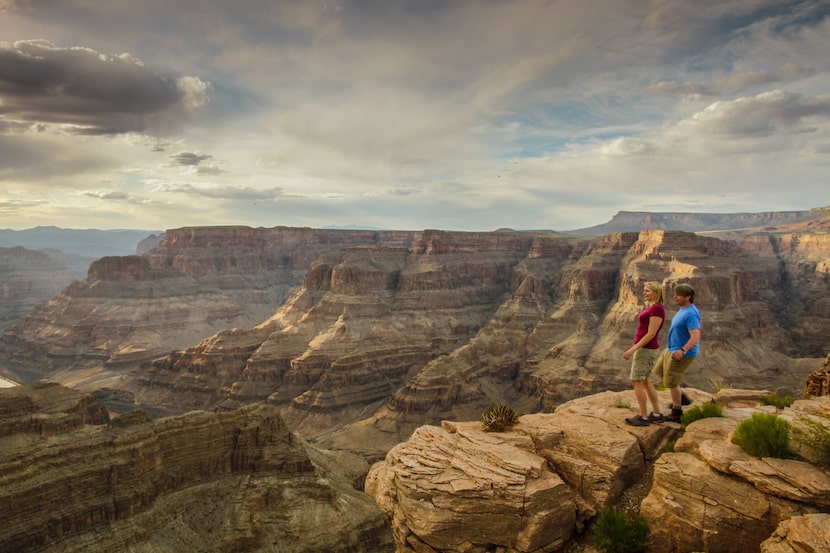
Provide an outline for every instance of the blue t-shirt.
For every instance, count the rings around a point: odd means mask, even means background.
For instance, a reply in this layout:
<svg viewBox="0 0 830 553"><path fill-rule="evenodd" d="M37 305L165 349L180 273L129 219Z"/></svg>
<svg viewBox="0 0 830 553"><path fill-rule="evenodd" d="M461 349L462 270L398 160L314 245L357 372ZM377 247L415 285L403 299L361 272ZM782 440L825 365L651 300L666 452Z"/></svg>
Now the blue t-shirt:
<svg viewBox="0 0 830 553"><path fill-rule="evenodd" d="M694 303L679 310L672 319L668 337L668 347L669 351L675 351L680 349L690 340L690 330L700 330L701 325L700 313ZM699 350L700 342L699 342L684 355L687 357L696 357Z"/></svg>

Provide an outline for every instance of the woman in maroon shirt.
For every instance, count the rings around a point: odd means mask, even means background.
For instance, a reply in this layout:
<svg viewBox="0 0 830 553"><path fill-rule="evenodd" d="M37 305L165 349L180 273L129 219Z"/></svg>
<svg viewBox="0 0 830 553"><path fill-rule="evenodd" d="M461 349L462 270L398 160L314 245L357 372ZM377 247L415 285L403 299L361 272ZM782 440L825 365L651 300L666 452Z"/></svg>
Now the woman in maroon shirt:
<svg viewBox="0 0 830 553"><path fill-rule="evenodd" d="M645 426L654 423L662 423L665 419L660 411L659 401L655 387L649 379L649 375L659 355L658 335L666 318L663 291L660 282L650 281L645 283L643 290L643 294L647 307L639 313L637 330L634 339L634 345L623 353L623 357L627 360L631 360L630 378L638 404L639 413L635 417L627 418L626 423L636 426ZM652 412L648 414L647 407L647 400L652 406Z"/></svg>

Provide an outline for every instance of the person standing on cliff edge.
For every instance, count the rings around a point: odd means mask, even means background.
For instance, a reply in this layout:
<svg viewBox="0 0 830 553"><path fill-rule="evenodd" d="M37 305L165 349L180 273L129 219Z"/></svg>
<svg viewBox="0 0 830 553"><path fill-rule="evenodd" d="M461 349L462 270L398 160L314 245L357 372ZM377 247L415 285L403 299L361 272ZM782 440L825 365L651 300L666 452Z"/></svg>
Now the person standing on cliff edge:
<svg viewBox="0 0 830 553"><path fill-rule="evenodd" d="M636 416L625 419L628 424L636 426L646 426L653 422L662 423L665 419L660 411L659 401L656 390L648 377L659 356L659 348L658 335L663 326L666 315L664 304L663 289L660 283L655 281L649 281L644 284L643 291L646 307L638 315L638 324L634 338L634 343L623 355L624 359L631 360L630 379L638 404L639 412ZM652 412L648 414L647 407L649 401L652 407Z"/></svg>
<svg viewBox="0 0 830 553"><path fill-rule="evenodd" d="M692 286L685 284L679 284L674 289L674 299L679 309L672 319L668 337L668 343L667 347L658 358L654 366L653 371L662 381L671 393L672 405L671 414L664 418L672 422L680 422L682 414L683 394L680 388L681 380L685 372L698 356L701 336L701 319L699 310L694 304L695 291Z"/></svg>

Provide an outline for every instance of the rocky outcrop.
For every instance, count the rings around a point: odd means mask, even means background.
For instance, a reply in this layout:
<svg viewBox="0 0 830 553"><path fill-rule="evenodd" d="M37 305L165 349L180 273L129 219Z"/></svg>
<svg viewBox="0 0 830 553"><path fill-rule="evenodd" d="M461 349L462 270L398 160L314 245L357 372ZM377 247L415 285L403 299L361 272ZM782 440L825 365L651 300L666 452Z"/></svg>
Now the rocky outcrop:
<svg viewBox="0 0 830 553"><path fill-rule="evenodd" d="M805 382L804 393L804 397L807 398L819 396L830 395L830 354L828 354L824 367L809 374Z"/></svg>
<svg viewBox="0 0 830 553"><path fill-rule="evenodd" d="M806 460L754 459L729 441L737 422L757 410L775 409L760 406L764 392L722 392L715 396L691 389L696 403L713 400L724 406L726 418L695 421L683 432L680 425L670 423L640 427L627 426L623 419L635 413L628 405L634 403L633 392L608 392L574 400L558 407L554 413L525 415L509 431L485 433L480 423L443 422L441 427L425 426L417 429L410 439L392 448L384 459L371 467L365 489L390 517L398 553L479 552L498 550L510 553L562 550L583 533L601 508L624 503L623 498L654 468L653 484L640 509L651 530L650 552L752 551L776 532L776 541L796 543L811 532L825 533L814 525L826 519L816 513L830 513L830 475ZM823 410L830 414L830 397L808 403L796 402L782 417ZM663 452L667 443L679 436L673 452ZM788 519L792 522L776 531L777 526Z"/></svg>
<svg viewBox="0 0 830 553"><path fill-rule="evenodd" d="M66 388L55 383L42 382L27 386L16 386L3 389L0 393L0 438L18 435L33 435L41 437L63 434L87 425L99 425L109 423L110 414L90 395Z"/></svg>
<svg viewBox="0 0 830 553"><path fill-rule="evenodd" d="M781 522L771 537L761 543L760 553L795 553L806 552L815 553L830 551L830 514L823 513L801 516L796 516Z"/></svg>
<svg viewBox="0 0 830 553"><path fill-rule="evenodd" d="M50 298L61 291L73 279L70 270L67 266L57 262L45 253L31 250L19 246L10 248L0 247L0 332L18 319L31 311L37 304Z"/></svg>
<svg viewBox="0 0 830 553"><path fill-rule="evenodd" d="M794 517L830 512L830 473L803 456L798 459L754 458L731 442L731 437L738 423L758 411L777 412L774 406L761 406L761 399L765 392L756 392L754 402L748 406L746 393L734 408L723 398L714 398L724 406L726 417L704 419L690 424L684 436L675 444L674 453L661 456L655 463L652 487L641 506L641 512L651 524L651 550L656 551L717 551L738 553L758 549L761 543L768 539L782 522ZM801 417L814 417L830 434L830 400L824 398L817 400L800 400L779 414L797 427L804 422ZM793 434L794 450L804 454L810 447L800 442L799 434Z"/></svg>
<svg viewBox="0 0 830 553"><path fill-rule="evenodd" d="M0 403L21 417L51 421L70 418L78 424L21 425L2 415L0 422L0 550L21 552L152 551L186 551L389 552L392 545L386 519L375 504L353 486L369 468L361 458L315 450L289 432L273 407L256 405L221 414L199 412L153 421L138 410L107 423L85 413L95 413L90 404L72 399L74 392L50 385L0 391Z"/></svg>

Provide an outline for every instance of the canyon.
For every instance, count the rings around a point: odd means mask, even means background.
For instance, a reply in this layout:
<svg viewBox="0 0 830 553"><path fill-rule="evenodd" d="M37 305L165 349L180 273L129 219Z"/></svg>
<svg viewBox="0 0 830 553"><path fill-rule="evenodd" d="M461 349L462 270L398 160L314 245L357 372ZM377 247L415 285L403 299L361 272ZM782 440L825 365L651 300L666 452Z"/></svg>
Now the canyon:
<svg viewBox="0 0 830 553"><path fill-rule="evenodd" d="M477 496L481 482L507 480L497 508L509 511L518 496L533 498L527 518L496 524L511 543L487 542L510 551L558 550L580 535L600 507L621 500L640 469L654 468L654 495L643 500L643 512L678 508L679 473L726 472L758 488L759 474L788 469L722 459L722 447L704 459L705 471L683 455L709 450L695 441L664 460L661 447L681 435L676 425L634 430L622 422L631 410L608 406L613 397L631 401L627 362L621 357L632 338L644 281L658 280L668 293L679 282L692 283L703 318L703 350L684 382L697 401L721 401L736 421L757 409L761 392L751 392L751 406L716 390L757 390L800 398L806 379L830 352L830 209L822 208L804 213L762 217L763 227L730 226L693 232L656 227L656 216L639 229L599 235L503 229L491 232L334 230L299 228L201 227L168 230L134 255L100 257L89 265L88 273L11 323L0 338L0 375L28 385L0 391L0 447L5 482L0 511L15 519L0 539L14 550L80 551L105 538L108 547L132 551L161 550L177 540L193 550L267 551L269 538L288 550L373 551L455 551L467 546L430 533L449 521L426 517L428 509ZM776 504L775 516L761 513L763 526L741 538L748 544L808 531L828 505L804 497L769 500ZM432 491L400 488L400 466L414 467L421 456L470 471L458 481L439 471ZM507 403L521 415L520 432L482 433L477 422L488 406ZM674 550L713 545L725 529L717 519L706 522L707 531ZM334 522L345 505L357 505L348 531ZM680 516L670 531L686 532L699 523ZM53 489L66 491L67 506L54 504ZM825 403L807 403L791 410L827 410ZM459 512L475 513L475 502L458 505ZM568 524L552 529L546 523L552 516ZM699 511L699 494L683 508ZM731 429L711 430L722 439Z"/></svg>
<svg viewBox="0 0 830 553"><path fill-rule="evenodd" d="M155 416L194 410L232 410L251 402L276 406L291 430L331 448L354 451L376 461L418 427L445 419L472 420L494 403L507 402L522 413L545 412L574 397L629 387L623 353L630 343L644 281L659 280L668 292L678 281L693 284L703 317L704 352L688 375L688 385L704 389L722 386L770 389L783 395L800 393L806 376L830 348L830 238L826 208L783 226L698 233L656 229L591 236L543 231L450 232L446 231L367 231L288 228L209 227L168 230L156 246L139 255L100 258L91 264L86 279L75 282L6 329L0 341L0 373L22 383L46 378L94 394L114 411L140 408Z"/></svg>

